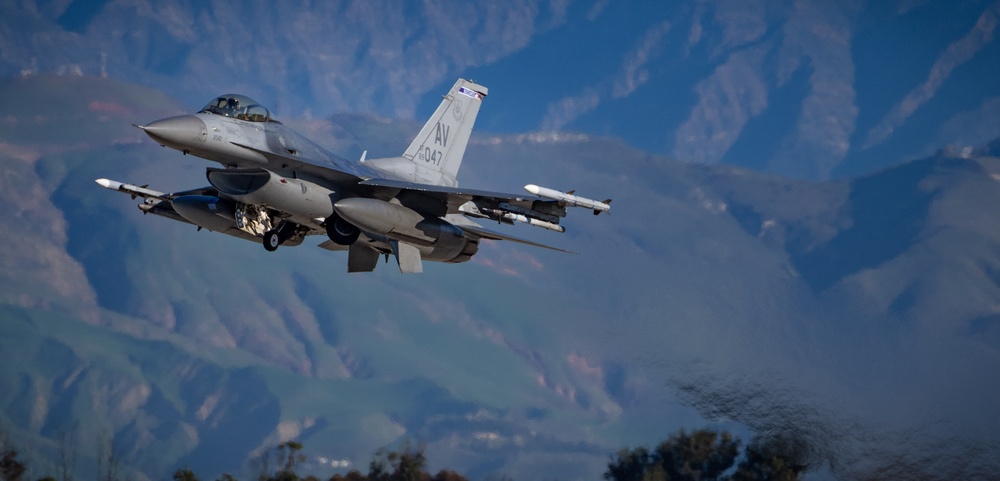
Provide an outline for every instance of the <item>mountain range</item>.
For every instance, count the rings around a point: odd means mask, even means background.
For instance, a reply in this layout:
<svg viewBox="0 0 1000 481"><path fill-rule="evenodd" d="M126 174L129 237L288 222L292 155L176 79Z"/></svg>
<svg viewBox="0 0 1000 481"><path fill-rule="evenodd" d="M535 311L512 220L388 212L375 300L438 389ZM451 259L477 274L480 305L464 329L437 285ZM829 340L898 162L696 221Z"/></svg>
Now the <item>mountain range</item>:
<svg viewBox="0 0 1000 481"><path fill-rule="evenodd" d="M333 112L358 112L396 119L425 119L437 103L432 99L464 74L493 89L492 115L481 122L489 131L513 134L540 130L620 137L635 147L685 162L734 165L799 179L822 180L862 175L951 146L959 149L984 145L1000 134L1000 88L997 82L1000 44L994 35L1000 14L997 0L790 1L750 0L664 2L652 0L619 5L606 1L515 1L483 5L457 1L383 3L360 0L284 6L268 2L174 0L166 3L146 0L30 1L0 3L0 77L35 73L105 75L162 90L191 110L219 92L235 91L253 96L286 118L323 118Z"/></svg>
<svg viewBox="0 0 1000 481"><path fill-rule="evenodd" d="M571 216L564 236L520 226L495 228L578 252L574 255L505 243L485 243L470 263L426 266L423 275L403 276L385 264L371 274L347 275L345 256L312 247L317 241L268 253L258 245L142 214L127 197L100 189L92 181L103 176L170 192L204 185L205 162L156 145L131 126L190 109L162 91L109 78L35 75L0 82L0 198L7 211L0 262L0 426L35 453L37 470L54 473L63 439L79 443L77 473L93 473L102 449L114 449L132 479L159 479L185 465L204 476L250 472L251 461L268 447L292 438L304 443L313 471L322 475L360 467L382 446L423 445L434 470L445 466L479 478L502 474L518 479L596 479L617 448L658 442L682 427L716 426L743 434L793 439L806 452L816 478L863 479L986 479L997 473L1000 336L1000 222L991 207L1000 201L1000 142L971 149L947 149L862 176L822 182L790 179L734 166L677 162L611 137L548 131L474 134L459 178L463 186L515 192L528 182L614 198L611 216ZM394 155L403 150L420 123L357 114L281 120L348 157Z"/></svg>

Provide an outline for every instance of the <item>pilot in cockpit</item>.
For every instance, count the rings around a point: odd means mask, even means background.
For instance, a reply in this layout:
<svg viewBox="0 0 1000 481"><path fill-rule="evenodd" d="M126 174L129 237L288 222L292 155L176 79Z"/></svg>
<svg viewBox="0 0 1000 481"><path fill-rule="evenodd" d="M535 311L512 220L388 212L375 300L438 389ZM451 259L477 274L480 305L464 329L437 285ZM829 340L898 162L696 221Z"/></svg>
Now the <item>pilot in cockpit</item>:
<svg viewBox="0 0 1000 481"><path fill-rule="evenodd" d="M215 98L204 108L199 112L204 112L247 121L256 122L278 122L272 119L268 110L249 97L233 94L227 94Z"/></svg>
<svg viewBox="0 0 1000 481"><path fill-rule="evenodd" d="M240 105L239 104L239 99L231 97L226 100L226 108L225 115L231 117L235 117L239 110Z"/></svg>

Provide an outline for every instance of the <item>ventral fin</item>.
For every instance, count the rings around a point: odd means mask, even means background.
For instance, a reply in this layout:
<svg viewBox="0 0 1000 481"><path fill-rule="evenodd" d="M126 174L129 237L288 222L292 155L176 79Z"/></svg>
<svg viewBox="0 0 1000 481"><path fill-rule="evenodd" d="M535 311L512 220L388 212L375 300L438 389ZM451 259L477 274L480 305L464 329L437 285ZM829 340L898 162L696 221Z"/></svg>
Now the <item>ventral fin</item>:
<svg viewBox="0 0 1000 481"><path fill-rule="evenodd" d="M422 261L419 249L416 246L395 240L390 242L401 272L405 274L412 273L422 273Z"/></svg>
<svg viewBox="0 0 1000 481"><path fill-rule="evenodd" d="M348 273L361 272L370 272L374 270L377 264L379 256L379 252L373 249L355 243L349 246L348 259Z"/></svg>

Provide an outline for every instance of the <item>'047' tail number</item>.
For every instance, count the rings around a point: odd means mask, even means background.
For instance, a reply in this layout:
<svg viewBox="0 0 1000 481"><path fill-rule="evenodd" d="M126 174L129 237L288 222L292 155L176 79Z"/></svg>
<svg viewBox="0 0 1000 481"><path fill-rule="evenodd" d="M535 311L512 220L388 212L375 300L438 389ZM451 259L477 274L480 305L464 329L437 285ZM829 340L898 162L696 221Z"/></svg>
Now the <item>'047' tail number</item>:
<svg viewBox="0 0 1000 481"><path fill-rule="evenodd" d="M441 161L443 160L444 154L439 150L428 147L424 147L424 149L418 153L418 158L428 163L430 163L436 166L440 165Z"/></svg>
<svg viewBox="0 0 1000 481"><path fill-rule="evenodd" d="M440 166L444 159L444 152L425 145L422 150L418 150L418 158L426 162L435 166ZM448 140L451 126L437 121L435 128L433 143L444 148L448 147Z"/></svg>

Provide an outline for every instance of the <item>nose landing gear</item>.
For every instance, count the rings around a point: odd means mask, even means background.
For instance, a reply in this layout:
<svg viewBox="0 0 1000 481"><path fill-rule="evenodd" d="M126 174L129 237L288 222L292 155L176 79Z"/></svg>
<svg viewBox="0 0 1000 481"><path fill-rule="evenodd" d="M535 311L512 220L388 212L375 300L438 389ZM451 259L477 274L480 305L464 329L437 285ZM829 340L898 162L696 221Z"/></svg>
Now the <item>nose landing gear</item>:
<svg viewBox="0 0 1000 481"><path fill-rule="evenodd" d="M292 222L282 221L276 229L270 230L264 233L263 238L263 245L266 250L272 252L274 251L287 240L295 234L298 226Z"/></svg>

